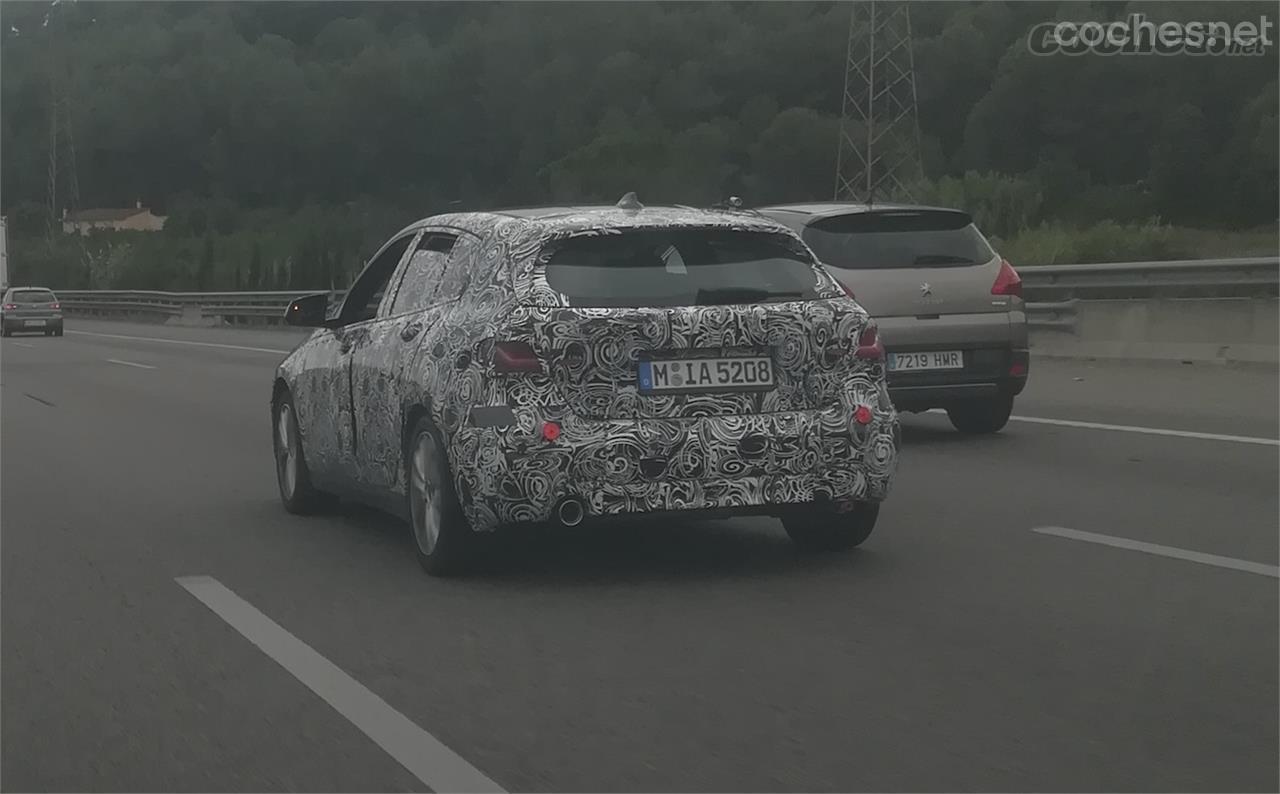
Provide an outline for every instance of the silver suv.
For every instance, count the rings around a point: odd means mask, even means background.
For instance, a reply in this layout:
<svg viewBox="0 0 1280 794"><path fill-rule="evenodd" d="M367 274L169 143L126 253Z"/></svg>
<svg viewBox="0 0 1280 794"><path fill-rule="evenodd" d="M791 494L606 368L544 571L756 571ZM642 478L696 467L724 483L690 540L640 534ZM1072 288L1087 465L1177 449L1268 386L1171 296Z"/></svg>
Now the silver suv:
<svg viewBox="0 0 1280 794"><path fill-rule="evenodd" d="M887 353L888 385L893 402L899 411L918 412L936 408L945 409L955 429L968 433L994 433L1008 422L1015 397L1024 389L1029 371L1028 334L1020 278L1011 265L993 250L967 213L953 209L917 206L817 203L758 208L759 212L797 231L817 256L877 321Z"/></svg>

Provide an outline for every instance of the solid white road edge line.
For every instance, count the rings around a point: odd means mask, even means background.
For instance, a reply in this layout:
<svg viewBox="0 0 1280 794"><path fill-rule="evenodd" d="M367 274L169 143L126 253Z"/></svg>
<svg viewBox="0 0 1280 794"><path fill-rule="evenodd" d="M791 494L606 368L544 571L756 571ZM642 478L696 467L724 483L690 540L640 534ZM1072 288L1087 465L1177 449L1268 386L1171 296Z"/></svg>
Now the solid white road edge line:
<svg viewBox="0 0 1280 794"><path fill-rule="evenodd" d="M1208 565L1236 570L1280 579L1280 567L1216 555L1112 536L1059 527L1038 527L1031 530L1036 533L1099 544Z"/></svg>
<svg viewBox="0 0 1280 794"><path fill-rule="evenodd" d="M502 788L364 686L212 577L206 576L177 577L175 581L353 724L432 790L438 792L487 792L505 794Z"/></svg>
<svg viewBox="0 0 1280 794"><path fill-rule="evenodd" d="M155 366L122 360L112 359L106 359L107 362L110 363L132 367L147 369L156 369Z"/></svg>
<svg viewBox="0 0 1280 794"><path fill-rule="evenodd" d="M1021 416L1011 416L1010 421L1079 428L1186 438L1274 446L1280 446L1280 439L1274 439L1158 428L1109 424L1083 421ZM930 409L927 413L946 414L943 409Z"/></svg>
<svg viewBox="0 0 1280 794"><path fill-rule="evenodd" d="M290 350L263 348L218 343L200 342L196 341L146 337L141 337L125 335L68 330L64 333L86 336L173 344L266 353L279 354L288 354Z"/></svg>

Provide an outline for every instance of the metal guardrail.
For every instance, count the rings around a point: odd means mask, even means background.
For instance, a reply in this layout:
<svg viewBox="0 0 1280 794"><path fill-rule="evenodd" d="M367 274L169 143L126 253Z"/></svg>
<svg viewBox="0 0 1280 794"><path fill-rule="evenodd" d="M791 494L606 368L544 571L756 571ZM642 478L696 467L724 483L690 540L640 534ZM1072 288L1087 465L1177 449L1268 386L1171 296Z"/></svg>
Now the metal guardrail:
<svg viewBox="0 0 1280 794"><path fill-rule="evenodd" d="M1068 330L1074 327L1075 307L1078 300L1174 298L1277 297L1280 280L1280 257L1258 257L1250 258L1020 267L1029 320L1033 327ZM251 292L66 291L57 291L66 311L74 314L162 319L177 317L193 322L252 323L279 324L289 301L300 295L327 290L302 290ZM331 302L340 301L345 292L331 292Z"/></svg>
<svg viewBox="0 0 1280 794"><path fill-rule="evenodd" d="M1037 301L1059 301L1073 299L1256 297L1276 297L1280 274L1280 257L1255 257L1251 258L1037 266L1019 267L1027 298Z"/></svg>

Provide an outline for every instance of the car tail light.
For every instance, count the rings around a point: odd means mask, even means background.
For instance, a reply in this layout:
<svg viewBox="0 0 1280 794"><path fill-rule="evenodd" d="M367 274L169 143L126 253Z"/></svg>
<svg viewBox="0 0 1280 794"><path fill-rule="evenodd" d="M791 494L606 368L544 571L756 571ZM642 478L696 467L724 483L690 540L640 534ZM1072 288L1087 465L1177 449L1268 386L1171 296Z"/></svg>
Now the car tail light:
<svg viewBox="0 0 1280 794"><path fill-rule="evenodd" d="M60 304L56 302L52 303L48 306L52 309L60 309Z"/></svg>
<svg viewBox="0 0 1280 794"><path fill-rule="evenodd" d="M873 417L873 413L869 406L863 405L859 405L854 412L854 421L860 425L865 425L870 423Z"/></svg>
<svg viewBox="0 0 1280 794"><path fill-rule="evenodd" d="M1 307L6 310L12 310L18 308L17 304L11 303L6 303Z"/></svg>
<svg viewBox="0 0 1280 794"><path fill-rule="evenodd" d="M885 350L879 337L877 325L871 321L859 336L855 353L856 358L879 360L885 359Z"/></svg>
<svg viewBox="0 0 1280 794"><path fill-rule="evenodd" d="M505 341L495 344L493 356L493 363L496 371L501 373L542 372L542 364L534 351L526 342Z"/></svg>
<svg viewBox="0 0 1280 794"><path fill-rule="evenodd" d="M1022 280L1016 271L1007 260L1002 259L1000 269L996 279L991 289L991 295L1004 295L1022 297Z"/></svg>

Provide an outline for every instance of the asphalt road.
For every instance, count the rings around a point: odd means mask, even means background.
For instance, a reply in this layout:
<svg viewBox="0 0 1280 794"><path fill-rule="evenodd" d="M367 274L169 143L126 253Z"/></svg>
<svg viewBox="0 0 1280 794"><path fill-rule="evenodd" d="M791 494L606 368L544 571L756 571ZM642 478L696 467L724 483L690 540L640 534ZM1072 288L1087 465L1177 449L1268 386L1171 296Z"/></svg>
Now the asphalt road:
<svg viewBox="0 0 1280 794"><path fill-rule="evenodd" d="M1016 420L998 437L962 438L938 415L908 416L900 474L873 538L857 552L818 558L798 556L773 520L638 525L607 533L558 532L507 537L483 576L435 581L420 573L403 526L357 507L313 519L288 516L278 503L271 461L267 399L272 368L298 334L179 329L70 320L65 338L16 337L0 343L0 786L19 791L424 791L426 783L317 693L174 580L210 575L507 791L959 791L1277 791L1278 758L1278 428L1276 371L1035 361L1017 416L1112 425L1105 429ZM1050 526L1228 558L1190 560L1035 531ZM1135 427L1247 437L1264 443L1133 432ZM1264 565L1262 573L1229 567L1233 561Z"/></svg>

